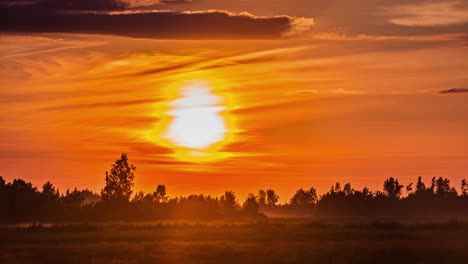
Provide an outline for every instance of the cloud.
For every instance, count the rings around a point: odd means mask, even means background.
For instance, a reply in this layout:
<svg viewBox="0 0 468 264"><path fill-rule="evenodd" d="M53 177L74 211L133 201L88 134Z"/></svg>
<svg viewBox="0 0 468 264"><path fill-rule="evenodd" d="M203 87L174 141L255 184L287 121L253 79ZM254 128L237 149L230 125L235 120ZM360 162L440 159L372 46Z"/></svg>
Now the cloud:
<svg viewBox="0 0 468 264"><path fill-rule="evenodd" d="M121 10L142 7L146 7L159 5L163 5L167 3L190 2L186 0L0 0L0 6L11 7L16 7L20 6L25 7L29 7L37 9L60 10L70 10L74 11L78 10L101 11Z"/></svg>
<svg viewBox="0 0 468 264"><path fill-rule="evenodd" d="M206 61L206 62L195 70L206 70L227 67L242 65L268 62L281 60L279 59L285 58L286 54L292 52L299 51L304 49L304 47L294 47L290 48L279 48L243 54L234 56L222 57Z"/></svg>
<svg viewBox="0 0 468 264"><path fill-rule="evenodd" d="M440 94L453 94L464 93L468 93L468 88L453 88L451 89L439 91Z"/></svg>
<svg viewBox="0 0 468 264"><path fill-rule="evenodd" d="M296 17L298 18L293 18L291 21L291 30L288 31L283 35L288 36L294 36L301 35L306 32L310 31L315 23L313 19L312 18L300 17Z"/></svg>
<svg viewBox="0 0 468 264"><path fill-rule="evenodd" d="M244 54L233 56L222 56L210 58L206 58L189 61L187 62L177 63L165 66L161 66L133 72L103 77L106 78L116 78L130 76L142 76L149 75L166 74L169 72L173 74L192 71L207 70L241 65L259 63L270 62L276 60L278 60L283 57L289 52L295 52L304 49L304 47L295 47L293 48L283 48L267 50L259 52L246 53Z"/></svg>
<svg viewBox="0 0 468 264"><path fill-rule="evenodd" d="M363 34L374 36L413 36L458 33L466 33L468 29L466 24L461 24L417 26L404 25L391 22L392 19L415 19L420 16L425 22L429 22L428 18L438 21L440 16L445 20L449 19L457 21L467 14L468 1L464 0L351 0L318 1L304 0L246 0L242 1L236 0L195 0L189 4L166 3L165 7L174 10L190 10L221 9L236 12L244 11L262 15L285 14L295 17L313 17L316 22L313 27L314 33L329 33L334 32L351 36ZM449 8L447 12L443 9L434 8L431 4L443 3L440 6ZM399 21L405 23L411 21Z"/></svg>
<svg viewBox="0 0 468 264"><path fill-rule="evenodd" d="M147 5L161 2L150 0L101 0L97 1L85 0L69 0L65 1L51 0L45 0L28 4L5 5L5 3L20 2L0 0L0 15L2 19L0 26L0 32L7 33L70 33L116 35L143 38L194 39L239 39L276 38L284 36L295 36L309 30L314 23L312 19L283 16L260 17L245 13L236 14L220 10L182 12L170 11L146 11L130 9L136 6Z"/></svg>
<svg viewBox="0 0 468 264"><path fill-rule="evenodd" d="M461 5L459 1L453 1L451 2L432 2L397 6L389 8L388 11L391 16L390 22L394 24L406 26L440 26L458 24L468 23L468 8Z"/></svg>

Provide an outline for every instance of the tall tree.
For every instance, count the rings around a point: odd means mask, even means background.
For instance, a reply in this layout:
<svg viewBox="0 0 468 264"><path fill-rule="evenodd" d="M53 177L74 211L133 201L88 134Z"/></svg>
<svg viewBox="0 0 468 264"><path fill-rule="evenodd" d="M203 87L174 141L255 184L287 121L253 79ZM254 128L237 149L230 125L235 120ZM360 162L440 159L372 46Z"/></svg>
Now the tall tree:
<svg viewBox="0 0 468 264"><path fill-rule="evenodd" d="M132 193L133 181L135 176L133 172L137 169L133 165L129 164L127 155L128 154L124 153L120 156L122 157L114 163L111 168L110 173L106 172L106 185L101 193L103 199L108 200L124 200L128 201Z"/></svg>

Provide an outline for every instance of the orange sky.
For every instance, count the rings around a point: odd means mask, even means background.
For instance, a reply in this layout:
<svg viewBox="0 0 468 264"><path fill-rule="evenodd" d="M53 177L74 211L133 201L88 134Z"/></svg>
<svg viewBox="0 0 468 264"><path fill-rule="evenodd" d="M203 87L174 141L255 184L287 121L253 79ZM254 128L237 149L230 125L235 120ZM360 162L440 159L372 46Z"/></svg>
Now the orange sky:
<svg viewBox="0 0 468 264"><path fill-rule="evenodd" d="M385 6L384 24L373 26L335 8L309 9L294 8L289 5L282 12L280 0L267 8L249 1L235 7L227 0L223 5L197 0L183 4L165 4L164 8L178 10L196 10L219 9L235 12L245 11L262 16L286 15L304 19L279 37L210 37L194 40L184 38L158 39L65 32L6 33L0 36L0 149L0 175L7 179L22 178L38 185L50 180L61 189L76 187L98 191L103 187L105 172L122 151L128 153L130 160L137 168L135 189L150 191L158 184L167 184L170 196L200 192L218 195L227 189L235 191L241 198L261 188L275 188L284 203L298 188L314 186L323 193L335 182L350 182L356 187L379 189L386 177L394 176L406 185L422 175L427 181L434 176L449 177L457 187L468 170L468 85L466 7L463 2L439 1L439 6L423 1L406 4ZM182 89L194 83L203 84L217 100L226 129L222 140L204 150L204 158L190 157L187 150L164 136L173 119L168 113L176 100L182 98ZM451 17L437 16L441 5L450 13ZM365 13L360 8L351 6L355 16ZM325 25L333 25L340 30L331 31Z"/></svg>

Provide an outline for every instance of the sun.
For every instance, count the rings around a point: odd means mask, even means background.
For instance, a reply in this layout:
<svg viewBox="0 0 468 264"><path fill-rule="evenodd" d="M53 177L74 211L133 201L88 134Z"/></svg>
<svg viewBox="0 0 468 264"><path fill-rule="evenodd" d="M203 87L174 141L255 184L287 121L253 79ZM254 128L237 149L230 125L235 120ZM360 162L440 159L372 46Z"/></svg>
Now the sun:
<svg viewBox="0 0 468 264"><path fill-rule="evenodd" d="M213 144L223 140L227 131L225 120L219 113L226 108L219 105L220 101L220 97L211 93L209 87L197 84L182 88L182 98L175 100L169 104L175 109L167 113L174 117L169 126L165 137L178 146L183 147L201 150L207 148Z"/></svg>
<svg viewBox="0 0 468 264"><path fill-rule="evenodd" d="M228 87L224 81L182 81L174 83L166 88L167 93L165 102L155 107L155 114L158 118L158 121L152 129L145 132L145 138L157 144L171 149L173 153L169 155L178 160L197 163L202 162L212 162L234 156L235 154L225 151L223 147L237 140L235 135L242 131L236 128L234 116L230 114L230 110L235 109L232 97L227 94L226 89L219 89L219 87Z"/></svg>

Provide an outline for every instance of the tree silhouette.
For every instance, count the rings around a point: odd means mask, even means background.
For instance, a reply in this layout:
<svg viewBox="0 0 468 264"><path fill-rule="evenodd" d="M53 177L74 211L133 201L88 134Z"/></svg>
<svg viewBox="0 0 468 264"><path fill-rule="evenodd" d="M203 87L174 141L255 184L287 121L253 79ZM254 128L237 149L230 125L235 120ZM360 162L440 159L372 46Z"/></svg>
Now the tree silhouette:
<svg viewBox="0 0 468 264"><path fill-rule="evenodd" d="M423 177L419 176L417 181L416 188L416 193L421 193L426 191L426 187L424 182L422 182L422 178Z"/></svg>
<svg viewBox="0 0 468 264"><path fill-rule="evenodd" d="M353 195L355 191L351 186L351 185L352 184L349 183L345 184L345 185L343 189L343 193L344 191L345 196Z"/></svg>
<svg viewBox="0 0 468 264"><path fill-rule="evenodd" d="M62 197L62 200L67 207L70 207L74 209L77 209L81 207L83 202L85 198L82 194L87 192L85 191L78 191L77 188L73 188L75 189L71 192L67 189L65 194L66 195Z"/></svg>
<svg viewBox="0 0 468 264"><path fill-rule="evenodd" d="M158 203L166 203L168 199L168 198L166 190L166 186L164 185L158 185L155 192L153 194L154 200Z"/></svg>
<svg viewBox="0 0 468 264"><path fill-rule="evenodd" d="M279 199L279 197L274 190L270 189L269 188L266 192L267 198L267 205L270 206L275 206Z"/></svg>
<svg viewBox="0 0 468 264"><path fill-rule="evenodd" d="M468 195L468 185L466 179L463 179L461 183L461 192L464 197L467 197Z"/></svg>
<svg viewBox="0 0 468 264"><path fill-rule="evenodd" d="M265 190L261 189L258 192L257 199L260 206L265 206L267 203L267 194Z"/></svg>
<svg viewBox="0 0 468 264"><path fill-rule="evenodd" d="M384 184L384 192L388 198L395 199L399 199L400 195L401 195L401 191L404 186L400 184L399 184L398 180L393 178L394 177L391 177L385 181Z"/></svg>
<svg viewBox="0 0 468 264"><path fill-rule="evenodd" d="M136 169L133 165L129 164L127 154L123 153L120 159L115 162L112 166L110 173L106 172L106 184L104 188L101 193L102 198L106 200L124 200L128 201L132 193L133 182L134 178L134 172Z"/></svg>
<svg viewBox="0 0 468 264"><path fill-rule="evenodd" d="M435 187L436 185L436 194L440 196L447 197L447 195L450 195L450 193L456 193L456 190L453 188L451 188L449 179L440 177L436 180Z"/></svg>
<svg viewBox="0 0 468 264"><path fill-rule="evenodd" d="M42 188L42 193L43 197L49 200L57 200L59 197L59 190L54 187L53 184L48 181L48 182L45 183Z"/></svg>
<svg viewBox="0 0 468 264"><path fill-rule="evenodd" d="M254 194L249 194L247 198L243 204L242 207L243 210L246 215L257 215L259 211L259 204Z"/></svg>
<svg viewBox="0 0 468 264"><path fill-rule="evenodd" d="M236 208L238 206L235 194L231 191L226 191L224 195L220 198L220 203L222 208L228 212L233 212Z"/></svg>
<svg viewBox="0 0 468 264"><path fill-rule="evenodd" d="M316 189L312 187L307 191L301 188L302 189L297 190L296 194L291 198L290 202L291 206L297 207L301 207L312 206L316 204L318 198L317 194Z"/></svg>
<svg viewBox="0 0 468 264"><path fill-rule="evenodd" d="M431 180L431 185L429 189L431 193L435 193L436 189L436 177L433 177Z"/></svg>

